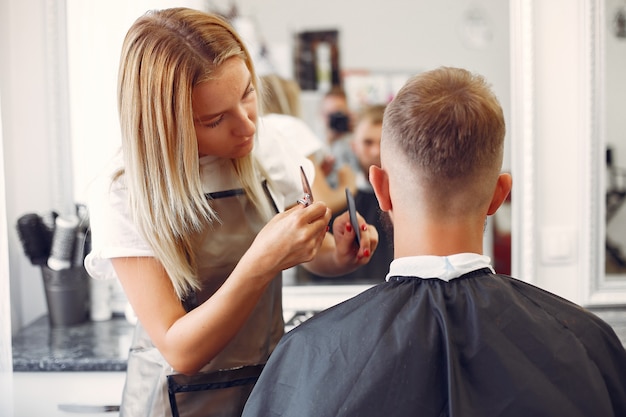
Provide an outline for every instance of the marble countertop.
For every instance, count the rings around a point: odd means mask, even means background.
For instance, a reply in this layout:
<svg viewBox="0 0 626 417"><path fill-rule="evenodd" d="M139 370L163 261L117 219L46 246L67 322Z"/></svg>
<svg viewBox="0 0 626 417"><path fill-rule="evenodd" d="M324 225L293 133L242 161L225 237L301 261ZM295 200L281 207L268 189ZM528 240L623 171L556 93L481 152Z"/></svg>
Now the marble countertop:
<svg viewBox="0 0 626 417"><path fill-rule="evenodd" d="M41 372L74 371L97 372L101 371L114 372L125 372L129 346L130 346L134 327L124 317L115 317L106 321L95 322L89 321L75 326L50 328L48 316L43 316L21 329L13 338L13 372Z"/></svg>
<svg viewBox="0 0 626 417"><path fill-rule="evenodd" d="M56 372L60 371L109 372L125 372L128 352L132 339L134 326L122 317L115 317L110 320L97 322L89 321L76 326L51 328L47 316L42 316L19 331L13 338L13 372ZM600 308L591 310L610 324L615 330L622 343L626 346L626 308ZM297 311L294 307L293 311L285 311L286 330L294 327L300 322L305 320L313 313L308 311ZM310 306L314 310L327 307L324 305ZM338 294L338 298L344 298L347 294ZM363 289L352 288L350 292ZM332 303L338 300L326 300ZM296 303L301 308L301 303Z"/></svg>
<svg viewBox="0 0 626 417"><path fill-rule="evenodd" d="M123 317L114 316L111 320L94 322L90 321L78 325L65 327L51 327L46 314L19 330L12 340L14 372L64 372L68 371L99 372L125 372L128 352L132 339L134 327ZM364 290L370 286L362 285L343 286L339 285L308 286L285 286L283 290L284 317L288 331L310 317L314 313L344 300Z"/></svg>

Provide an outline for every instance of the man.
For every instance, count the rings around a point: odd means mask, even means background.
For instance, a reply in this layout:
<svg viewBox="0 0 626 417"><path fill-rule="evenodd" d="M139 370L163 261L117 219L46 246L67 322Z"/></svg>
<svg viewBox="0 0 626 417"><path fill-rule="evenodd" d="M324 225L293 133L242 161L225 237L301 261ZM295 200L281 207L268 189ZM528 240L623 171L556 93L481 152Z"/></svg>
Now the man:
<svg viewBox="0 0 626 417"><path fill-rule="evenodd" d="M338 186L339 177L356 173L358 169L358 163L350 147L353 130L353 126L351 112L349 108L347 95L343 89L339 87L334 87L325 94L320 105L320 113L323 120L325 140L330 152L324 163L325 167L326 178L330 186L334 188Z"/></svg>
<svg viewBox="0 0 626 417"><path fill-rule="evenodd" d="M384 117L380 167L370 167L370 178L382 210L388 213L394 225L394 258L385 282L317 315L287 334L272 354L246 406L243 416L461 416L465 417L514 416L626 416L626 351L609 325L577 305L517 279L494 273L488 257L482 255L483 230L486 217L494 214L511 190L511 176L501 172L505 126L501 106L482 77L454 68L440 68L411 78L388 106Z"/></svg>

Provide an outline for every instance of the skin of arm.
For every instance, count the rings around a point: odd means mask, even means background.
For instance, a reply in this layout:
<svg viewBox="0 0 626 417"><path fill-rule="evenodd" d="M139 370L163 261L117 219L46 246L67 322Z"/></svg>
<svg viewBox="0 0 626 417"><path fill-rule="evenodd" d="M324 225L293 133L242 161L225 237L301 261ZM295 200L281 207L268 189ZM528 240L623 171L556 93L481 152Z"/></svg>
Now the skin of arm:
<svg viewBox="0 0 626 417"><path fill-rule="evenodd" d="M159 351L170 365L178 372L190 375L197 372L223 349L242 327L269 283L278 272L297 264L309 262L315 267L320 263L326 266L320 270L336 268L340 270L353 269L358 265L367 262L367 257L355 258L356 250L351 247L354 233L345 232L337 241L326 230L332 211L323 203L317 202L308 207L298 205L276 216L262 229L223 285L206 301L188 314L184 309L165 270L157 259L149 257L112 258L112 263L134 312ZM376 230L369 230L363 234L362 249L377 244Z"/></svg>

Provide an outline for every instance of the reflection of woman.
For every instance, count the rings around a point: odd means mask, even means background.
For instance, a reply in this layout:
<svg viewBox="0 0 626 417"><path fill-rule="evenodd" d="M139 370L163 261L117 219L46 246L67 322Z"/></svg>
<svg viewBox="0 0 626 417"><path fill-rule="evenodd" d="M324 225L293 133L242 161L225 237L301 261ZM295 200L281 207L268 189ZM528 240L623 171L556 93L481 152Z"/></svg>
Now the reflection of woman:
<svg viewBox="0 0 626 417"><path fill-rule="evenodd" d="M300 205L284 210L302 196L298 164L311 171L310 161L290 154L268 134L255 141L257 111L256 78L247 49L230 25L215 15L180 8L147 13L133 24L124 40L119 77L119 107L122 130L122 157L94 187L90 202L93 249L86 259L86 268L95 278L118 277L139 320L130 353L121 414L125 416L155 416L170 415L165 376L171 373L191 374L264 362L283 333L280 271L302 262L318 273L336 274L351 270L366 262L378 239L374 227L366 228L360 248L353 248L354 233L349 227L347 212L330 235L326 232L331 210L318 201L306 208ZM232 399L215 400L207 406L196 403L197 395L192 403L179 403L179 410L201 409L204 415L236 401Z"/></svg>
<svg viewBox="0 0 626 417"><path fill-rule="evenodd" d="M301 89L295 80L286 79L274 74L268 74L260 77L263 97L264 123L270 123L280 129L292 145L303 155L310 159L314 164L316 178L321 179L313 184L313 192L317 199L324 201L335 214L343 212L346 208L345 188L349 188L352 193L356 193L356 179L355 174L348 166L344 166L337 170L337 186L332 188L327 181L322 181L326 176L324 164L331 152L321 139L317 137L311 128L301 119L300 99Z"/></svg>

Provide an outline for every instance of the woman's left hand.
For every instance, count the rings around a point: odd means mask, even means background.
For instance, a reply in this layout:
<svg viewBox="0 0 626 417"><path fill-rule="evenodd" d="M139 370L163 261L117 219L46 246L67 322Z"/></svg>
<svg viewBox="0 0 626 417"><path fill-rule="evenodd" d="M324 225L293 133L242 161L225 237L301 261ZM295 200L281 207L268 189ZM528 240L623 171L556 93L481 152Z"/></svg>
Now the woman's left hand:
<svg viewBox="0 0 626 417"><path fill-rule="evenodd" d="M374 225L367 224L363 217L357 211L357 217L360 236L360 244L357 243L356 236L357 232L351 224L348 211L346 211L334 219L333 226L333 233L336 249L335 254L338 265L342 265L350 270L368 263L377 247L379 239L378 232Z"/></svg>

